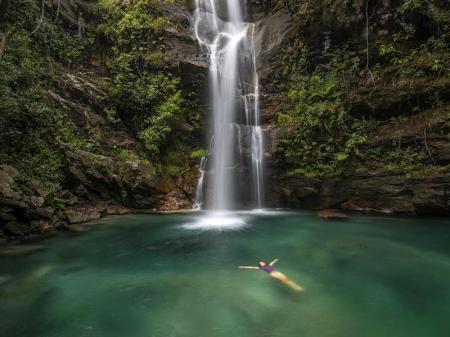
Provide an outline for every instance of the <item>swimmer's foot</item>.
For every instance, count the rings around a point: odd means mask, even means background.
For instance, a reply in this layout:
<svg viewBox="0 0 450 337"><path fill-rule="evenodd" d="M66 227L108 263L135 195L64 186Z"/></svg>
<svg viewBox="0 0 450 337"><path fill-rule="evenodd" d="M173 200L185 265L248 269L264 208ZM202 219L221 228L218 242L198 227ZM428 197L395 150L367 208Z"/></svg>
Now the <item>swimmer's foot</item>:
<svg viewBox="0 0 450 337"><path fill-rule="evenodd" d="M294 290L298 292L303 291L304 291L304 288L294 282L289 280L285 283Z"/></svg>

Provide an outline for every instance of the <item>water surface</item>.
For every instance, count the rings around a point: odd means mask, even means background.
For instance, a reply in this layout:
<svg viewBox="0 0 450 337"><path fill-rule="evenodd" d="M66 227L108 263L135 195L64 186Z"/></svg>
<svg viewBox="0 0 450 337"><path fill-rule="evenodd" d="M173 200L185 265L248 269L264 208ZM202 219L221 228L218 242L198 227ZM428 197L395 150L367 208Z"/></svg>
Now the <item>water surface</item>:
<svg viewBox="0 0 450 337"><path fill-rule="evenodd" d="M44 242L42 251L26 256L0 256L0 336L41 337L176 337L262 337L266 336L295 337L404 337L450 337L450 221L446 219L412 219L353 217L347 221L331 222L320 220L312 213L245 214L236 215L244 222L227 231L193 229L188 225L197 223L198 215L174 215L168 216L136 215L104 219L88 233L62 235ZM269 277L265 272L237 270L237 265L246 265L278 257L277 268L304 287L305 291L298 294Z"/></svg>

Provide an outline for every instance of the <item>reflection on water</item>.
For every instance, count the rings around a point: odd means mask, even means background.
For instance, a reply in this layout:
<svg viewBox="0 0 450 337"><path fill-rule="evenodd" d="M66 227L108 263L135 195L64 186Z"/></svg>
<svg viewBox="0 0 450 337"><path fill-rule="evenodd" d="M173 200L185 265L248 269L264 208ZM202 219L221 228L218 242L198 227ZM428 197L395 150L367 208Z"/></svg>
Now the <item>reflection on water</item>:
<svg viewBox="0 0 450 337"><path fill-rule="evenodd" d="M41 337L138 337L147 336L224 337L235 336L248 337L273 336L288 337L343 336L448 337L450 310L450 221L446 219L407 219L354 217L342 222L321 221L311 213L246 213L229 215L245 222L245 226L233 231L219 231L204 227L193 230L181 225L201 223L209 214L161 216L136 215L105 219L100 222L108 224L81 235L66 234L43 242L44 248L33 254L0 256L0 336ZM299 294L259 271L241 271L236 266L253 264L260 260L270 260L276 257L281 258L276 267L304 287L305 291Z"/></svg>

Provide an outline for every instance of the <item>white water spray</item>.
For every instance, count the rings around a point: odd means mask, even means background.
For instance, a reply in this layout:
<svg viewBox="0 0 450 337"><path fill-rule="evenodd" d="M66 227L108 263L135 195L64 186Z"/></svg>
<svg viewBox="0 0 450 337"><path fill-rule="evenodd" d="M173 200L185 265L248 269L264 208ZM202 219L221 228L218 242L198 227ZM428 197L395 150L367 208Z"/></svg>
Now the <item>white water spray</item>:
<svg viewBox="0 0 450 337"><path fill-rule="evenodd" d="M249 204L260 209L263 205L263 136L259 118L259 79L257 73L254 43L255 28L254 24L244 22L244 9L241 0L196 0L193 18L193 24L196 38L203 49L209 54L209 65L210 106L212 113L211 133L212 143L208 168L212 172L208 181L208 190L206 203L208 208L217 211L229 210L237 206L235 200L238 192L236 179L239 163L244 162L240 157L245 156L243 134L247 135L246 146L251 149L249 170L251 175L246 187L254 189ZM206 159L202 159L199 183L198 181L196 207L200 208L203 203L204 178L206 170Z"/></svg>

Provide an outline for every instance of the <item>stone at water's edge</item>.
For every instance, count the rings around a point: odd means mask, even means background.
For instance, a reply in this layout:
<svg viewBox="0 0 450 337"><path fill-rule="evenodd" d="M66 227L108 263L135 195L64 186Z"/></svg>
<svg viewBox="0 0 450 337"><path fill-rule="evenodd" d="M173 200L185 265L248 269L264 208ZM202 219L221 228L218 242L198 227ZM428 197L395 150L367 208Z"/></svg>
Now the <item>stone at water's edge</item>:
<svg viewBox="0 0 450 337"><path fill-rule="evenodd" d="M318 212L318 216L323 219L328 220L342 220L348 218L348 216L344 213L340 212L336 210L323 210Z"/></svg>

